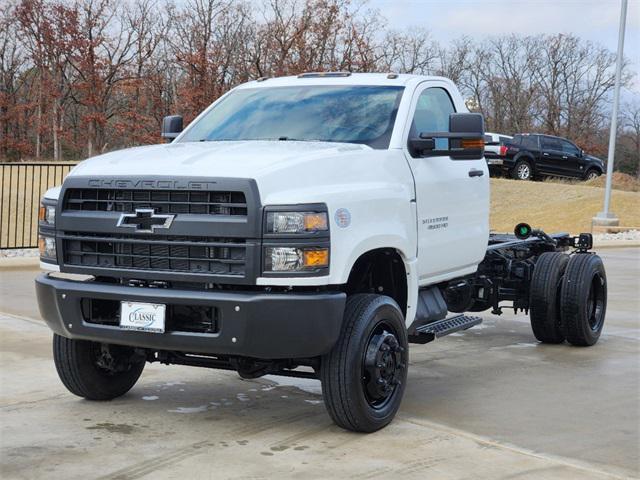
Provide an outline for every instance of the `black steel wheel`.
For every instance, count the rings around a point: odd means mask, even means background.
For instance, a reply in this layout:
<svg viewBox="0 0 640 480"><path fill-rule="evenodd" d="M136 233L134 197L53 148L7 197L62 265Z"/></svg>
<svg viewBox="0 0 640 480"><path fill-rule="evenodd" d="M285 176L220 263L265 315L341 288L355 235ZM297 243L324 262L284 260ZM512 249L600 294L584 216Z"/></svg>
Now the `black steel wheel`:
<svg viewBox="0 0 640 480"><path fill-rule="evenodd" d="M395 301L388 296L369 294L357 294L349 297L346 304L342 330L339 340L329 353L321 358L321 379L325 405L333 421L342 428L359 432L372 432L384 427L393 419L400 405L406 382L408 359L408 343L403 314Z"/></svg>
<svg viewBox="0 0 640 480"><path fill-rule="evenodd" d="M124 395L135 385L145 366L145 359L135 354L134 350L129 347L103 344L95 342L70 339L54 334L53 343L54 362L60 379L67 389L73 394L91 400L109 400Z"/></svg>
<svg viewBox="0 0 640 480"><path fill-rule="evenodd" d="M403 360L404 347L400 346L393 327L387 321L381 321L370 335L364 354L362 364L362 376L363 388L369 407L379 410L384 408L392 399L393 395L401 381L402 372L407 368Z"/></svg>
<svg viewBox="0 0 640 480"><path fill-rule="evenodd" d="M604 266L600 256L593 254L576 254L570 258L561 287L561 312L563 328L567 341L576 346L591 346L597 342L601 334L605 320L607 301L607 281Z"/></svg>
<svg viewBox="0 0 640 480"><path fill-rule="evenodd" d="M569 259L569 255L559 252L545 252L539 256L536 262L530 286L530 319L533 332L535 336L540 342L553 344L562 343L565 339L560 312L560 292L563 278Z"/></svg>

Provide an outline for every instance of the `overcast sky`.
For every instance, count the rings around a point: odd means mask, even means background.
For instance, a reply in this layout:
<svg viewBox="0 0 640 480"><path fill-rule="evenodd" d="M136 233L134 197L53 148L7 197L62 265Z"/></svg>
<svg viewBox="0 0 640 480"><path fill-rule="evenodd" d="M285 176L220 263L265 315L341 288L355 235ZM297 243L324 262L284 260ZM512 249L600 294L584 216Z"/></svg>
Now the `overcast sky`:
<svg viewBox="0 0 640 480"><path fill-rule="evenodd" d="M435 40L445 43L463 34L477 39L490 35L513 33L530 34L572 33L585 39L601 44L616 52L621 0L369 0L369 5L378 10L388 19L389 27L400 29L418 25L429 30ZM628 0L627 27L625 43L625 56L631 60L633 69L638 72L640 68L640 0ZM640 79L636 78L634 91L640 95Z"/></svg>

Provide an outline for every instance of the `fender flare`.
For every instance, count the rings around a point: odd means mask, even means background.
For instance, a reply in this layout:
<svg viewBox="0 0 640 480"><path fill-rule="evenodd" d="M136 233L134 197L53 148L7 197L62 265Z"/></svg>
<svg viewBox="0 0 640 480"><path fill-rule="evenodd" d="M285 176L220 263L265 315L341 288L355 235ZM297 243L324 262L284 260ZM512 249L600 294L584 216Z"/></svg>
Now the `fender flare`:
<svg viewBox="0 0 640 480"><path fill-rule="evenodd" d="M377 250L393 250L399 256L402 261L406 276L406 296L406 310L404 311L407 327L412 323L415 317L419 285L418 280L417 257L409 257L404 250L404 249L398 246L378 246L373 248L363 249L359 249L359 254L352 256L348 271L351 272L359 260L363 257Z"/></svg>
<svg viewBox="0 0 640 480"><path fill-rule="evenodd" d="M535 157L529 152L520 152L514 156L513 163L514 168L518 161L523 160L523 159L528 161L532 169L532 173L535 173L537 171L537 167Z"/></svg>

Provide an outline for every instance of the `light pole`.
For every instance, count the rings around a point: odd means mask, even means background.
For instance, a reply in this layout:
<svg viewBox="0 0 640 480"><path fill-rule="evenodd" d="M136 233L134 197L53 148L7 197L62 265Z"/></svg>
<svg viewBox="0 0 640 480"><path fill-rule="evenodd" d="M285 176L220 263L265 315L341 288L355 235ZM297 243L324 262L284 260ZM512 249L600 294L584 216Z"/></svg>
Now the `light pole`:
<svg viewBox="0 0 640 480"><path fill-rule="evenodd" d="M618 226L619 220L614 213L610 212L610 204L616 140L617 126L617 119L618 115L621 78L621 72L622 68L627 8L627 0L621 0L621 9L617 53L615 77L614 94L608 151L606 184L605 188L604 209L597 216L593 218L593 225L610 226Z"/></svg>

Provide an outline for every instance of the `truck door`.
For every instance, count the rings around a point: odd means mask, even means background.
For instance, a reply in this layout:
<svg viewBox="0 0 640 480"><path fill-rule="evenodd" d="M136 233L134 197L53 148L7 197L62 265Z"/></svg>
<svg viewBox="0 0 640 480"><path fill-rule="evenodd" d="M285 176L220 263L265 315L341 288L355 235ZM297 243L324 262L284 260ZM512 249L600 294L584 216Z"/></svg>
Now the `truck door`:
<svg viewBox="0 0 640 480"><path fill-rule="evenodd" d="M448 156L421 158L412 157L407 146L407 139L425 132L446 132L449 128L449 113L466 110L458 93L456 97L457 109L445 82L430 81L422 84L414 93L409 121L405 130L404 152L413 172L416 192L417 214L419 283L424 285L474 272L478 263L484 258L489 235L489 181L488 168L485 160L453 160ZM447 142L446 138L435 141Z"/></svg>
<svg viewBox="0 0 640 480"><path fill-rule="evenodd" d="M563 159L564 154L561 142L558 138L543 136L541 138L541 148L542 152L538 164L538 169L539 173L558 175L564 175L564 170L563 166L565 158Z"/></svg>
<svg viewBox="0 0 640 480"><path fill-rule="evenodd" d="M574 177L584 175L584 167L582 163L582 159L580 157L580 150L572 143L566 140L561 140L563 152L562 159L563 160L562 167L562 175Z"/></svg>

